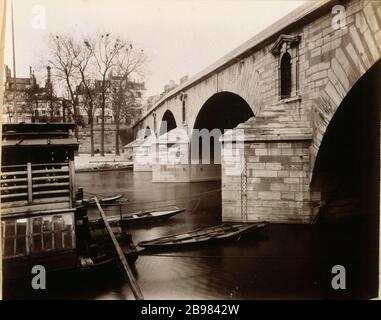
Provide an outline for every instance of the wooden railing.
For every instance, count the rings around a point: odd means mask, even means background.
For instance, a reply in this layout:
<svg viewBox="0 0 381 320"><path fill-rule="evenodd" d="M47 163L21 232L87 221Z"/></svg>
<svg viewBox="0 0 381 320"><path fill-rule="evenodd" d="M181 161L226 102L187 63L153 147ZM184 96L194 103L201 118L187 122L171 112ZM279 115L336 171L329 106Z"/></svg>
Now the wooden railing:
<svg viewBox="0 0 381 320"><path fill-rule="evenodd" d="M0 196L2 209L16 207L38 205L61 202L67 202L71 203L71 198L73 193L72 186L73 177L71 175L71 162L34 164L29 162L25 165L10 165L1 167L1 194Z"/></svg>

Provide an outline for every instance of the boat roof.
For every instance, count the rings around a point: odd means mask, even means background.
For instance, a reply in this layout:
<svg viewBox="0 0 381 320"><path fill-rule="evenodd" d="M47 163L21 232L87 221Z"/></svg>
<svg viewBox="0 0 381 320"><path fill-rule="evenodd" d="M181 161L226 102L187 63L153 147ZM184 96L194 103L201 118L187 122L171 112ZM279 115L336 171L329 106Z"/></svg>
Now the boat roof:
<svg viewBox="0 0 381 320"><path fill-rule="evenodd" d="M21 139L7 140L3 140L2 145L3 148L12 147L18 147L16 146L22 147L26 146L31 147L42 147L40 146L49 147L55 147L59 146L71 148L78 148L78 143L76 138L38 138L36 139Z"/></svg>
<svg viewBox="0 0 381 320"><path fill-rule="evenodd" d="M39 147L63 147L67 149L78 149L78 143L77 139L71 136L71 132L75 127L75 123L19 123L15 124L3 124L2 129L2 148Z"/></svg>
<svg viewBox="0 0 381 320"><path fill-rule="evenodd" d="M64 131L68 132L70 130L74 130L76 124L72 123L62 123L48 122L46 123L11 123L3 124L2 127L3 133L12 131L17 132L26 132L24 133L31 132L55 132L59 131L63 132Z"/></svg>

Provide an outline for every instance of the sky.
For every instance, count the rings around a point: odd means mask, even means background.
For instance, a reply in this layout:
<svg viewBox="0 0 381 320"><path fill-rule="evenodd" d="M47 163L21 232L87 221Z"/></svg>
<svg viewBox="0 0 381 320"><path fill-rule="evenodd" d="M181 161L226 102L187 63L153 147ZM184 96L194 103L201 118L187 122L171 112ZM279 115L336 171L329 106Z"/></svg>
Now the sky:
<svg viewBox="0 0 381 320"><path fill-rule="evenodd" d="M93 34L108 32L120 36L132 42L138 47L144 50L149 60L145 68L146 96L160 93L169 80L179 81L184 75L192 76L206 67L303 3L299 0L130 0L13 0L14 12L16 59L16 69L18 78L29 76L29 66L42 68L44 61L44 53L49 33ZM8 0L5 52L5 63L12 67L10 1ZM36 19L37 15L44 13L45 19ZM37 76L42 80L45 75L37 72Z"/></svg>

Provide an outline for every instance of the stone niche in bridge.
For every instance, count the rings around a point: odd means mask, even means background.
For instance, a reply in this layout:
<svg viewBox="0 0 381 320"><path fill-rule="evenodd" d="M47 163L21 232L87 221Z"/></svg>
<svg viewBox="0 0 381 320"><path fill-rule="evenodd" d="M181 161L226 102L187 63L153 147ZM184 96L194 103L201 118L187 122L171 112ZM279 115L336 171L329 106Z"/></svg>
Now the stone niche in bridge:
<svg viewBox="0 0 381 320"><path fill-rule="evenodd" d="M263 220L278 223L307 223L313 220L320 206L320 193L314 193L310 191L310 148L312 140L312 132L308 122L286 114L281 109L274 114L252 118L224 135L219 139L223 142L222 157L222 221L248 222Z"/></svg>

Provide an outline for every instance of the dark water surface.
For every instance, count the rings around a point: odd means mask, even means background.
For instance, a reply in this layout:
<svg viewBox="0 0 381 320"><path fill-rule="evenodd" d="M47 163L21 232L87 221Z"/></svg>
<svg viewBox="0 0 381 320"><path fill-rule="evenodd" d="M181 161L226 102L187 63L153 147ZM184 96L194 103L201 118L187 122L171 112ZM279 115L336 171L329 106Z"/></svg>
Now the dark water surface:
<svg viewBox="0 0 381 320"><path fill-rule="evenodd" d="M372 245L371 226L361 221L346 221L327 225L287 225L273 224L266 229L261 237L254 235L246 235L237 241L208 244L192 248L157 252L147 252L140 256L135 264L136 277L146 299L257 299L294 298L299 299L344 298L370 298L377 288L377 255ZM135 243L146 240L199 227L221 223L221 203L220 182L184 183L151 183L151 173L138 173L130 171L115 171L113 172L87 173L77 174L77 186L88 192L106 195L122 193L130 200L123 208L124 213L173 205L186 207L186 211L166 221L128 227ZM133 297L128 285L121 278L115 268L110 268L98 273L75 276L71 279L48 279L45 292L26 292L15 287L5 289L4 298L110 299L124 299ZM332 270L333 265L343 265L346 269L346 290L335 291L331 288ZM105 207L106 213L110 215L119 213L118 207ZM98 212L92 209L89 215L98 216Z"/></svg>

